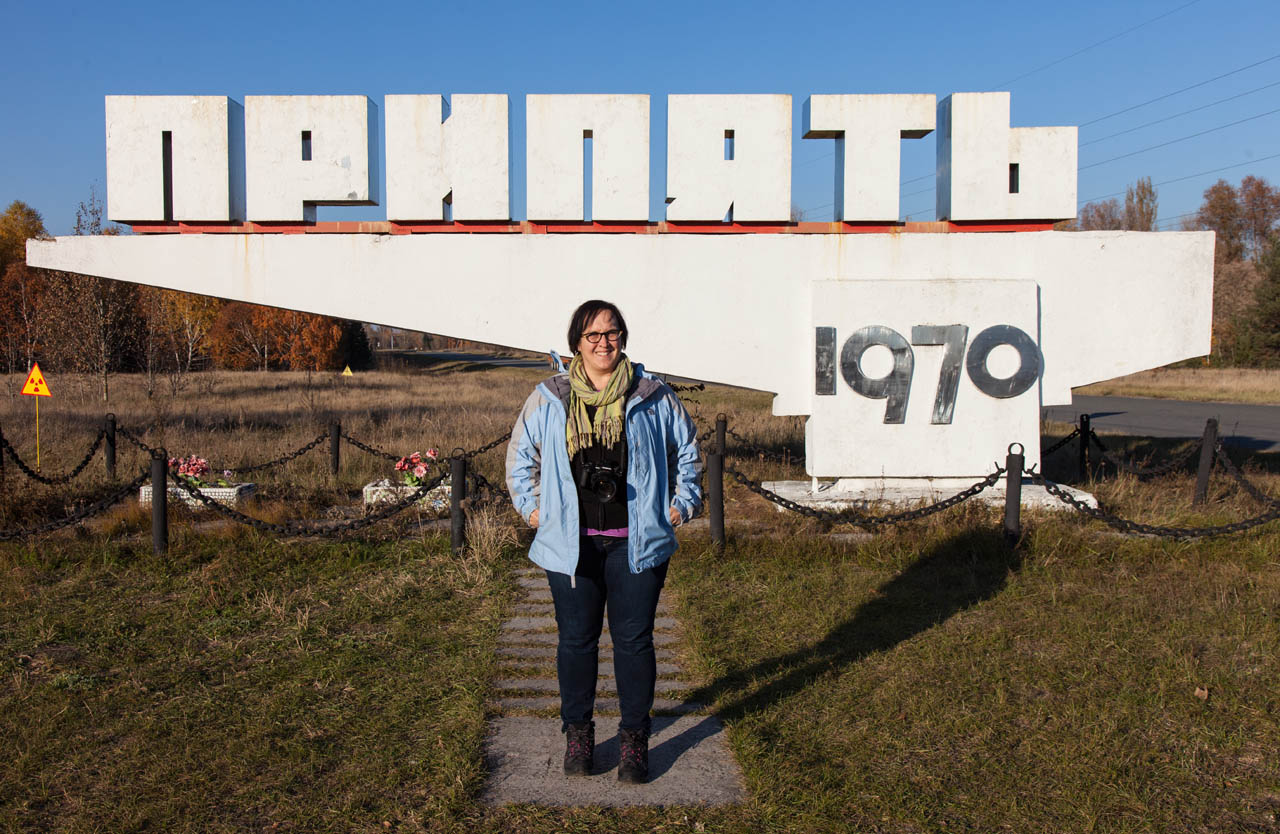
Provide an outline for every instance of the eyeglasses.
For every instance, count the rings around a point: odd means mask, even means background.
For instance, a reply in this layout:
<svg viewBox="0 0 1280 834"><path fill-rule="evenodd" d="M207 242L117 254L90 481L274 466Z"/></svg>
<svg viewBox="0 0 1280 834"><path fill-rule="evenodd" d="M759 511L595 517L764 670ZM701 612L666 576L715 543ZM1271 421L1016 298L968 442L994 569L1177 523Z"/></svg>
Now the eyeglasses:
<svg viewBox="0 0 1280 834"><path fill-rule="evenodd" d="M603 336L610 342L617 342L620 338L622 330L617 329L600 332L586 332L581 335L589 344L598 344Z"/></svg>

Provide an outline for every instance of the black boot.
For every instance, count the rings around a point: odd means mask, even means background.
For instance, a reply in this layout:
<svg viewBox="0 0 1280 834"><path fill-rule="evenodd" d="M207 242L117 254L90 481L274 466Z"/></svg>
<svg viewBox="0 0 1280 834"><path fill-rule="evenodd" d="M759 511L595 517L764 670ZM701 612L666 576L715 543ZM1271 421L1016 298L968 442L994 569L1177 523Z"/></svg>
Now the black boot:
<svg viewBox="0 0 1280 834"><path fill-rule="evenodd" d="M644 730L633 730L620 729L619 734L621 751L617 778L620 783L641 784L648 782L648 732Z"/></svg>
<svg viewBox="0 0 1280 834"><path fill-rule="evenodd" d="M569 724L566 730L566 747L563 768L566 775L586 776L591 774L593 766L594 740L594 721L584 724Z"/></svg>

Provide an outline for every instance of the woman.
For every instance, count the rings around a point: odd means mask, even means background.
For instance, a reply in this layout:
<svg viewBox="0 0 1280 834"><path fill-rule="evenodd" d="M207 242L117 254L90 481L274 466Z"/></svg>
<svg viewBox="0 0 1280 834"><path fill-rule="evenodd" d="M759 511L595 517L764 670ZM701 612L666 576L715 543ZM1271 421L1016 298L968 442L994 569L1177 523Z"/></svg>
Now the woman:
<svg viewBox="0 0 1280 834"><path fill-rule="evenodd" d="M624 355L628 333L621 311L611 303L594 299L578 306L569 323L568 344L574 355L568 371L545 380L532 392L515 424L506 457L507 483L516 508L537 532L528 556L545 570L553 598L558 628L557 671L561 697L562 732L566 733L565 774L590 775L592 765L598 650L604 611L608 612L621 717L619 725L621 752L618 781L643 784L648 779L648 740L656 674L653 634L655 612L670 557L677 547L674 528L695 515L701 504L700 469L695 425L672 390Z"/></svg>

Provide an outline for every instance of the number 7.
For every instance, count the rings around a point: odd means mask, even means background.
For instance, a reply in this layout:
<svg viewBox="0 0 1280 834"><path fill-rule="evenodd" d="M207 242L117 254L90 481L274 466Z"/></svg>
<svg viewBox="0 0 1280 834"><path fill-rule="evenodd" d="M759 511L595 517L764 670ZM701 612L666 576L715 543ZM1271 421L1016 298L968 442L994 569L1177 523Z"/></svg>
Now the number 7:
<svg viewBox="0 0 1280 834"><path fill-rule="evenodd" d="M945 347L931 421L932 424L950 424L952 420L969 328L964 325L917 325L912 327L911 343L915 345L945 345Z"/></svg>

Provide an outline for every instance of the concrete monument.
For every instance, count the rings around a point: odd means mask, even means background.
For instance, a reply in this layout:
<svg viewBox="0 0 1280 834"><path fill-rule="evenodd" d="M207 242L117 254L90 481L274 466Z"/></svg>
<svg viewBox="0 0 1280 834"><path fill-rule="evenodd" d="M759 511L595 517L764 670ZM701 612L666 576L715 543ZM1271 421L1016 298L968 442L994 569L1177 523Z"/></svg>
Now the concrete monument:
<svg viewBox="0 0 1280 834"><path fill-rule="evenodd" d="M684 95L668 97L666 218L649 219L649 96L640 95L535 95L526 102L528 222L509 222L509 120L506 96L388 96L384 127L372 102L362 96L248 96L241 105L220 96L107 97L108 208L111 218L133 224L135 235L30 241L28 263L226 298L540 350L561 347L567 313L585 297L608 297L625 309L634 334L630 351L655 370L774 392L774 414L807 416L808 474L857 486L906 479L971 479L986 474L1012 441L1025 444L1028 464L1039 463L1039 406L1070 402L1071 388L1209 352L1213 241L1212 233L1054 232L1051 223L1076 214L1076 128L1009 126L1009 93L957 93L938 102L932 95L814 95L802 107L803 136L836 143L836 223L790 223L791 97L783 95ZM924 138L937 127L937 223L898 223L899 141ZM381 188L378 128L386 129L386 222L314 223L316 205L377 204ZM590 142L590 211L584 201L584 143Z"/></svg>

